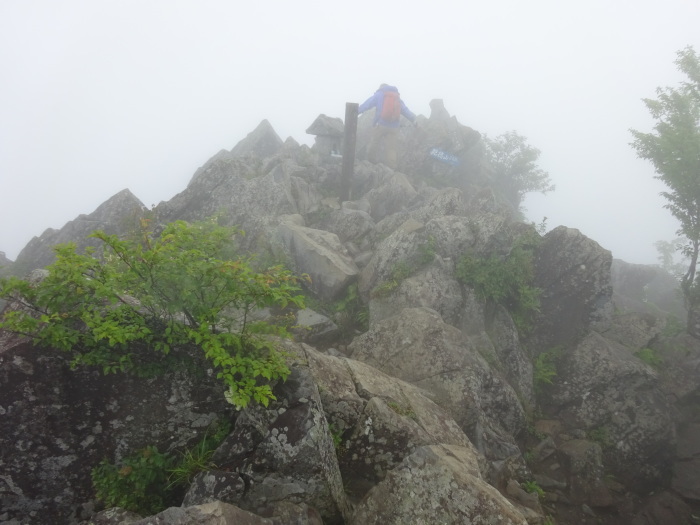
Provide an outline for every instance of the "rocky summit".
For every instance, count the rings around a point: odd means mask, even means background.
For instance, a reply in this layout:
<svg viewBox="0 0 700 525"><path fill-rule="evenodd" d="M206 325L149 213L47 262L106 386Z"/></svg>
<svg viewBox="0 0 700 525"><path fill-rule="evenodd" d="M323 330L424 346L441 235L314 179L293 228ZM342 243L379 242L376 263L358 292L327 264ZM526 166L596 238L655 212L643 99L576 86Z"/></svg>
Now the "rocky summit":
<svg viewBox="0 0 700 525"><path fill-rule="evenodd" d="M195 359L196 374L175 370L149 376L105 375L92 366L72 368L64 352L10 332L0 332L0 524L469 524L534 524L674 525L700 523L700 342L679 328L686 315L676 280L658 268L622 262L571 225L546 230L523 221L517 200L488 162L481 133L459 123L437 99L429 117L419 116L415 127L401 128L397 169L365 160L371 133L371 115L359 118L352 180L343 180L343 121L322 115L311 123L312 147L281 139L266 120L231 149L216 153L198 169L183 192L149 210L128 190L123 190L93 211L32 240L12 263L0 252L3 274L44 279L58 243L74 242L80 250L100 243L87 235L96 229L126 237L146 218L155 233L174 221L198 222L215 216L220 224L242 230L237 249L263 264L282 264L302 279L306 308L289 308L292 338L277 341L292 373L275 384L270 406L253 403L238 411L229 403L210 363ZM119 507L106 508L96 496L90 473L103 461L120 466L135 451L156 449L183 458L222 418L229 425L218 446L188 480L175 505L146 514ZM9 301L3 315L23 306Z"/></svg>

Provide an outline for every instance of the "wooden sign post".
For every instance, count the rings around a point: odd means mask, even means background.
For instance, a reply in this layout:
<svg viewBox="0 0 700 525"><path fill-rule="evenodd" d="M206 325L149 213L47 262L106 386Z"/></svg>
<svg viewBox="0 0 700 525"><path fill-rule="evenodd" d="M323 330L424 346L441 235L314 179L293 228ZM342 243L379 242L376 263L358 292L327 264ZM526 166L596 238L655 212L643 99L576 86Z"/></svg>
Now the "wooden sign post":
<svg viewBox="0 0 700 525"><path fill-rule="evenodd" d="M358 103L346 103L346 107L344 129L343 152L341 179L340 203L350 200L351 187L354 171L354 165L356 145L357 124L358 114Z"/></svg>

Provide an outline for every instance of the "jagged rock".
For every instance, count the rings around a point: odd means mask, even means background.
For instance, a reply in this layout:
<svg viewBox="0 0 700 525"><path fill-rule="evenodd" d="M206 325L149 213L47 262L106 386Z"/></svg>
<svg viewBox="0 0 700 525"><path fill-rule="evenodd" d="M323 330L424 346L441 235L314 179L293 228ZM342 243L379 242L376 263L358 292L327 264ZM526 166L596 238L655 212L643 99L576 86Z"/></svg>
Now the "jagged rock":
<svg viewBox="0 0 700 525"><path fill-rule="evenodd" d="M426 397L426 393L415 387L385 374L363 363L354 360L323 355L308 347L303 348L313 375L318 384L326 416L335 433L340 466L347 491L357 500L409 454L419 446L444 443L473 449L472 445L453 419Z"/></svg>
<svg viewBox="0 0 700 525"><path fill-rule="evenodd" d="M463 300L459 284L454 277L454 269L451 263L438 256L431 265L414 275L400 281L397 288L392 293L384 295L380 294L374 296L369 300L370 322L371 326L400 312L405 308L416 307L427 307L439 312L443 320L457 327L463 311Z"/></svg>
<svg viewBox="0 0 700 525"><path fill-rule="evenodd" d="M426 234L434 240L436 251L445 257L452 259L455 263L469 251L473 248L477 241L476 236L476 226L471 218L449 215L431 219L426 225Z"/></svg>
<svg viewBox="0 0 700 525"><path fill-rule="evenodd" d="M338 333L338 326L329 318L310 309L306 308L298 311L296 315L296 325L293 332L298 335L300 340L305 342L312 343L329 339Z"/></svg>
<svg viewBox="0 0 700 525"><path fill-rule="evenodd" d="M88 237L94 230L102 230L108 234L122 235L139 229L139 221L145 211L145 207L129 190L125 189L116 194L99 206L91 213L87 215L80 215L75 219L67 223L59 230L49 228L41 236L33 238L22 250L13 264L6 269L4 273L22 276L27 275L31 270L44 267L52 263L55 259L53 248L56 244L75 242L79 251L88 246L102 246L101 241Z"/></svg>
<svg viewBox="0 0 700 525"><path fill-rule="evenodd" d="M417 195L416 191L406 177L406 176L400 173L395 173L384 182L386 183L372 189L362 197L370 203L371 209L370 214L375 221L379 221L385 217L393 214L404 209L409 202Z"/></svg>
<svg viewBox="0 0 700 525"><path fill-rule="evenodd" d="M586 504L596 507L607 507L612 505L613 499L611 494L604 482L604 468L602 460L602 452L600 444L585 440L572 440L563 443L559 448L562 460L566 467L569 477L567 484L569 488L569 496L575 504Z"/></svg>
<svg viewBox="0 0 700 525"><path fill-rule="evenodd" d="M660 387L672 399L676 400L681 410L686 405L693 405L698 399L700 391L700 341L685 332L671 337L660 337L649 346L661 361L663 373L659 374Z"/></svg>
<svg viewBox="0 0 700 525"><path fill-rule="evenodd" d="M700 500L700 423L696 422L685 426L679 431L676 460L673 466L673 475L672 486L674 490L684 497L696 501Z"/></svg>
<svg viewBox="0 0 700 525"><path fill-rule="evenodd" d="M518 482L512 479L507 483L506 492L510 499L522 506L534 510L536 514L541 516L543 514L541 506L539 502L539 497L537 493L525 491Z"/></svg>
<svg viewBox="0 0 700 525"><path fill-rule="evenodd" d="M255 129L233 147L230 153L234 156L254 156L262 159L276 154L283 147L283 142L277 134L267 119L264 119Z"/></svg>
<svg viewBox="0 0 700 525"><path fill-rule="evenodd" d="M302 525L322 525L322 521L313 510L305 507L299 507L295 509L285 508L281 516L276 514L268 518L260 516L223 502L215 501L208 503L186 507L171 507L153 516L132 522L133 525L285 525L289 524Z"/></svg>
<svg viewBox="0 0 700 525"><path fill-rule="evenodd" d="M418 240L422 238L420 231L423 227L422 223L409 219L404 224L376 246L374 254L367 265L360 274L358 284L359 292L368 299L373 288L379 284L393 278L393 274L398 266L403 264L409 267L415 265L412 261L418 253Z"/></svg>
<svg viewBox="0 0 700 525"><path fill-rule="evenodd" d="M310 278L309 288L323 300L331 301L336 300L343 291L358 278L359 270L338 239L337 235L325 231L308 228L284 221L277 229L277 234L281 241L295 268L299 274L308 274Z"/></svg>
<svg viewBox="0 0 700 525"><path fill-rule="evenodd" d="M416 385L392 378L364 363L343 357L344 340L332 357L295 343L306 364L297 363L291 383L277 385L278 401L270 412L253 407L240 416L235 440L219 451L234 469L201 473L190 488L185 504L223 499L244 505L275 523L308 523L294 501L318 505L331 521L349 518L342 483L352 501L369 494L361 509L395 505L394 519L411 506L410 522L427 508L441 485L413 490L429 473L414 470L414 479L388 497L381 491L408 472L402 462L417 464L407 456L447 444L463 447L480 462L480 475L527 504L515 481L533 478L552 488L562 506L581 501L575 512L611 501L601 481L601 469L615 475L626 516L634 516L635 489L646 506L634 525L679 522L688 514L676 497L649 497L647 492L669 486L689 500L700 499L697 404L700 397L700 342L686 335L669 337L673 317L686 318L674 279L657 268L611 260L611 254L572 228L558 227L544 237L536 255L536 285L542 289L540 312L528 337L518 332L506 307L487 303L455 278L454 270L463 254L485 257L508 254L514 239L535 229L520 223L484 161L481 136L451 117L440 100L432 101L430 118L419 117L419 127L401 129L400 171L361 161L372 118L360 118L352 200L339 204L340 163L290 139L283 143L266 120L230 151L222 150L196 171L186 190L154 210L156 229L173 220L202 220L218 214L220 223L238 226L247 233L237 241L241 253L257 253L262 264L287 252L299 272L311 273L310 287L323 301L337 300L358 276L362 300L369 302L371 330L350 344L350 352ZM61 355L32 348L20 338L0 334L0 439L3 473L0 479L0 521L40 517L48 522L74 521L93 512L88 470L106 453L113 460L144 444L163 443L169 448L189 444L217 412L229 413L213 381L194 384L177 376L140 385L131 379L102 377L82 369L71 373ZM126 189L94 212L33 240L12 266L13 274L49 263L43 259L55 242L82 241L94 228L121 234L135 227L144 207ZM530 473L514 443L526 434L524 410L545 409L557 430L536 446L533 457L553 470ZM532 358L556 348L560 354L553 383L534 394ZM343 121L322 116L310 128L329 139L327 153L338 150ZM334 334L331 320L305 321L301 310L301 321L314 326L306 339ZM662 360L657 371L634 355L644 347ZM455 166L430 155L434 147L458 158ZM455 482L447 514L460 505L460 482ZM483 494L481 482L471 488L477 500L490 501L491 487ZM518 509L531 523L538 522L537 510ZM171 512L172 519L187 519L185 509ZM475 442L472 446L453 416ZM211 401L211 407L199 410L197 404ZM371 293L385 284L385 295ZM492 512L478 519L497 519ZM431 469L435 462L419 460Z"/></svg>
<svg viewBox="0 0 700 525"><path fill-rule="evenodd" d="M643 491L668 477L672 452L675 440L670 408L666 397L659 387L656 373L624 347L592 331L581 343L560 357L557 367L557 380L546 392L546 405L571 428L595 432L606 445L605 453L606 465L622 481Z"/></svg>
<svg viewBox="0 0 700 525"><path fill-rule="evenodd" d="M208 470L199 473L195 476L190 484L182 502L182 507L188 507L216 501L220 501L226 503L234 504L241 500L245 492L246 488L245 482L239 474L235 472L228 472L212 470Z"/></svg>
<svg viewBox="0 0 700 525"><path fill-rule="evenodd" d="M166 223L176 220L196 221L218 216L221 223L237 226L247 234L239 240L241 249L261 253L268 253L275 229L284 215L308 213L317 209L321 200L321 194L300 175L304 169L289 163L278 164L265 173L255 159L238 158L226 153L214 158L201 168L185 190L166 203L162 203L154 210L159 222Z"/></svg>
<svg viewBox="0 0 700 525"><path fill-rule="evenodd" d="M418 448L397 467L388 473L385 479L374 487L358 505L351 521L350 525L425 523L478 523L505 525L513 524L526 525L527 521L513 505L494 488L481 479L477 461L471 450L457 446L435 445Z"/></svg>
<svg viewBox="0 0 700 525"><path fill-rule="evenodd" d="M535 285L542 290L540 297L540 308L528 346L537 354L555 347L573 345L580 341L591 329L604 330L609 327L612 311L612 290L610 275L612 259L611 253L592 240L584 236L577 230L560 226L547 233L537 251L535 265Z"/></svg>
<svg viewBox="0 0 700 525"><path fill-rule="evenodd" d="M438 313L427 308L407 308L397 315L379 322L366 333L356 338L348 348L352 357L430 392L437 404L446 409L463 429L480 452L490 459L500 459L520 454L511 437L523 428L525 415L515 392L504 380L492 371L487 363L458 329L443 322Z"/></svg>
<svg viewBox="0 0 700 525"><path fill-rule="evenodd" d="M0 460L3 472L0 483L0 506L6 519L42 516L43 523L68 523L81 518L82 509L90 509L94 495L89 471L106 457L113 462L146 446L157 444L160 452L192 445L201 437L209 424L232 411L223 396L223 386L205 374L196 378L172 371L145 381L126 375L102 375L99 371L87 368L71 370L65 355L57 350L36 348L26 342L12 345L3 337L0 353ZM196 360L205 372L208 365Z"/></svg>
<svg viewBox="0 0 700 525"><path fill-rule="evenodd" d="M360 240L374 229L375 224L371 216L365 211L349 208L343 205L343 208L331 211L326 218L321 221L320 226L325 230L336 234L342 243L353 241Z"/></svg>
<svg viewBox="0 0 700 525"><path fill-rule="evenodd" d="M624 314L617 315L612 318L609 327L601 332L606 338L624 345L632 351L643 349L649 347L652 343L661 333L666 324L665 319L654 316L648 313L629 312Z"/></svg>
<svg viewBox="0 0 700 525"><path fill-rule="evenodd" d="M511 387L517 392L523 402L530 407L535 407L535 396L533 378L533 365L525 350L520 343L518 330L511 316L502 306L496 305L487 328L488 337L477 338L472 336L482 355L487 355L488 350L484 346L492 345L498 362L498 367L502 371Z"/></svg>
<svg viewBox="0 0 700 525"><path fill-rule="evenodd" d="M664 491L658 494L652 494L642 510L631 520L630 525L668 525L672 524L685 525L690 525L698 521L697 516L694 516L691 507L676 495L667 491Z"/></svg>
<svg viewBox="0 0 700 525"><path fill-rule="evenodd" d="M219 468L236 473L246 481L243 495L233 490L229 492L235 503L245 509L259 513L272 503L286 501L294 503L305 503L317 509L326 523L339 523L350 515L337 462L333 442L315 382L307 367L295 366L285 382L277 385L273 391L278 401L273 401L268 409L258 406L249 406L237 419L234 429L214 454L212 460Z"/></svg>
<svg viewBox="0 0 700 525"><path fill-rule="evenodd" d="M388 236L409 220L427 225L430 220L446 216L465 216L469 215L463 193L455 188L448 188L440 191L421 191L410 209L396 213L381 220L376 226L375 235L380 238ZM444 256L450 256L446 251Z"/></svg>

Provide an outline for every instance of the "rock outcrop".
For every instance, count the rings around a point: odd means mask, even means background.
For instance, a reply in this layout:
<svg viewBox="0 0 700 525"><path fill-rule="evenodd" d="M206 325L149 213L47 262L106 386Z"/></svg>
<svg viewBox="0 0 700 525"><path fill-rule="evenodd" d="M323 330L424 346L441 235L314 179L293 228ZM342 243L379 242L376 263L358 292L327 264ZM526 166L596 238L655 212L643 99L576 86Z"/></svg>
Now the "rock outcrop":
<svg viewBox="0 0 700 525"><path fill-rule="evenodd" d="M479 133L461 124L436 99L429 118L419 117L419 127L402 129L399 170L363 160L370 129L369 118L359 118L357 160L349 200L340 203L341 172L337 154L343 123L322 115L308 129L319 138L313 148L280 139L267 120L229 151L220 151L199 168L182 192L149 212L155 232L171 221L216 219L246 232L235 240L241 253L256 254L258 265L282 263L302 275L309 306L296 312L295 340L278 342L288 355L292 375L274 386L275 399L268 408L252 405L237 413L227 404L208 364L194 358L203 374L170 373L149 379L102 375L85 367L72 370L64 355L9 334L0 335L0 521L11 523L121 523L404 523L586 523L652 525L691 523L700 498L698 341L673 330L685 313L674 294L672 280L657 269L623 263L574 228L560 226L542 236L518 218L517 205L495 183ZM229 420L233 429L182 495L182 504L150 517L99 508L90 484L90 470L105 457L112 463L149 444L177 454L198 441L215 419ZM120 235L139 227L144 206L125 189L94 211L32 241L6 271L19 275L51 263L54 243L72 241L83 247L95 241L85 236L96 228ZM534 288L539 289L539 306L523 325L512 301L490 297L459 273L464 256L483 261L506 259L525 238L533 252Z"/></svg>
<svg viewBox="0 0 700 525"><path fill-rule="evenodd" d="M140 225L139 220L144 216L145 206L129 190L125 189L116 194L102 204L90 214L80 215L59 230L49 228L41 236L33 238L19 254L15 262L2 271L0 275L9 274L23 277L29 274L32 270L45 267L53 262L55 258L53 247L58 244L75 242L80 251L89 246L97 247L102 244L98 241L88 236L96 230L101 230L108 234L123 235L133 232L139 231Z"/></svg>

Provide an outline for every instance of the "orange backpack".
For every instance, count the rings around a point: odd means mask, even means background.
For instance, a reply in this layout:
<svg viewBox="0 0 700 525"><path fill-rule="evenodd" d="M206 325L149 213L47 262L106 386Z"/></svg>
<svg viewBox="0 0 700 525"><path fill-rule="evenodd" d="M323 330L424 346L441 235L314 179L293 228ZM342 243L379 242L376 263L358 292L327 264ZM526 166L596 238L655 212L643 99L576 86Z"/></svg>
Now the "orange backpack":
<svg viewBox="0 0 700 525"><path fill-rule="evenodd" d="M401 105L399 92L394 91L386 91L384 94L380 119L386 122L396 122L400 119L401 111Z"/></svg>

